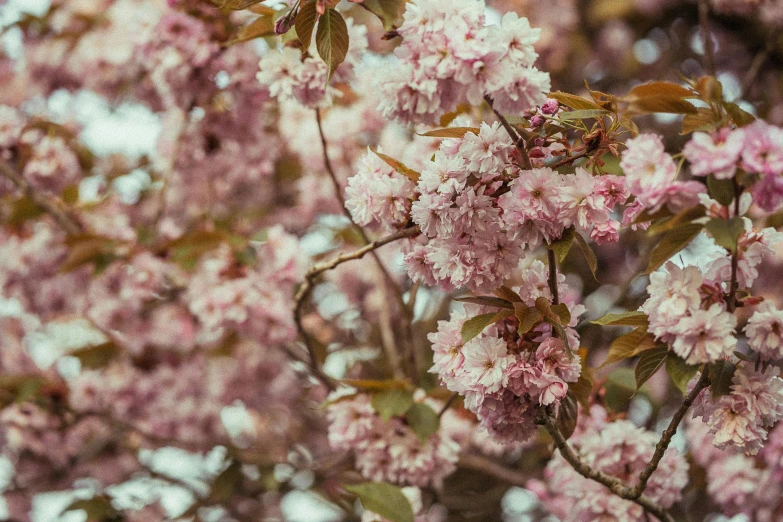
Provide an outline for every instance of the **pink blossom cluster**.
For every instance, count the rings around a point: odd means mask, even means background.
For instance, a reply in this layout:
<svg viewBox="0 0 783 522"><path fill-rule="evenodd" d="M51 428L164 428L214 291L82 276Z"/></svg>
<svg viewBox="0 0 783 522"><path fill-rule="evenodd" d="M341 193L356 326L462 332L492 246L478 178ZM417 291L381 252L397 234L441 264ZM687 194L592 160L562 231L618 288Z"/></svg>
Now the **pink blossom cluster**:
<svg viewBox="0 0 783 522"><path fill-rule="evenodd" d="M694 407L694 416L702 416L713 436L713 444L719 448L732 447L751 455L758 453L767 437L767 431L783 418L783 380L779 376L779 369L775 367L755 371L750 364L742 364L735 372L732 379L731 392L713 400L709 394L702 393Z"/></svg>
<svg viewBox="0 0 783 522"><path fill-rule="evenodd" d="M640 474L655 453L658 437L655 433L636 426L632 422L625 420L607 422L606 413L600 405L592 405L590 415L579 415L583 419L578 430L568 441L571 446L591 468L619 478L632 487ZM613 494L605 486L583 477L557 452L544 471L546 483L534 479L528 483L528 488L535 492L546 508L565 522L590 522L595 520L641 522L649 519L641 506ZM682 498L682 491L688 482L688 462L675 448L669 448L647 484L645 494L665 508L670 507Z"/></svg>
<svg viewBox="0 0 783 522"><path fill-rule="evenodd" d="M594 177L584 169L577 169L576 174L560 174L546 167L523 171L517 166L515 149L509 136L499 123L489 125L483 122L478 133L468 132L460 139L444 139L434 158L422 171L418 184L419 197L411 206L411 218L424 232L405 257L408 271L413 280L448 290L465 286L473 290L491 291L501 285L525 255L525 248L532 249L560 238L566 228L573 226L599 243L618 240L620 223L610 218L615 205L624 203L628 196L622 177L607 175Z"/></svg>
<svg viewBox="0 0 783 522"><path fill-rule="evenodd" d="M437 374L442 383L450 390L465 395L465 407L477 415L482 427L490 432L496 440L506 443L528 440L536 431L534 416L539 405L557 405L566 395L569 383L577 381L581 372L579 355L569 357L564 340L553 336L551 326L542 324L524 335L517 334L518 320L512 316L489 326L478 336L465 343L461 334L462 328L468 318L490 311L471 305L465 310L458 310L452 313L450 320L438 322L438 331L430 334L428 338L433 343L434 363L430 371ZM523 272L519 291L524 304L535 307L535 300L540 297L551 299L547 285L547 272L542 262L534 261L528 270ZM571 327L576 325L577 317L584 312L584 307L567 298L566 303L571 313ZM569 346L578 347L578 334L569 326L567 333ZM563 296L567 290L561 277L559 287Z"/></svg>
<svg viewBox="0 0 783 522"><path fill-rule="evenodd" d="M778 423L775 428L771 429L762 449L755 456L743 454L732 448L719 449L712 445L713 434L707 425L699 421L688 422L685 433L693 460L706 471L707 492L712 500L718 505L723 513L729 516L744 515L747 519L759 522L774 522L783 518L783 501L780 494L780 484L783 479L783 424Z"/></svg>
<svg viewBox="0 0 783 522"><path fill-rule="evenodd" d="M747 126L735 129L723 128L712 133L696 132L683 149L683 154L690 164L690 172L696 176L712 175L717 179L730 179L734 177L738 169L759 175L761 179L752 188L755 203L764 210L771 212L779 208L783 201L783 129L769 124L760 119Z"/></svg>
<svg viewBox="0 0 783 522"><path fill-rule="evenodd" d="M665 207L675 213L698 204L700 194L706 192L704 184L694 181L677 181L678 169L671 155L665 152L660 136L652 134L642 134L626 142L627 150L623 152L620 165L625 175L626 187L635 198L634 203L626 209L623 220L625 225L633 223L642 210L652 214Z"/></svg>
<svg viewBox="0 0 783 522"><path fill-rule="evenodd" d="M384 116L405 123L435 123L443 115L453 111L465 100L474 105L481 104L485 96L492 99L496 110L515 115L544 103L550 87L549 75L532 66L538 56L532 45L540 38L540 30L531 28L528 20L511 11L504 15L499 26L485 26L485 0L468 0L460 2L440 2L436 0L415 0L407 4L401 25L396 32L403 37L403 42L395 51L395 65L380 68L378 81L382 98L380 109Z"/></svg>
<svg viewBox="0 0 783 522"><path fill-rule="evenodd" d="M361 226L368 226L381 229L386 232L404 226L410 218L411 203L415 196L416 186L411 180L397 172L374 153L368 150L366 155L360 159L356 166L356 174L350 178L345 191L345 205L351 214L354 222Z"/></svg>
<svg viewBox="0 0 783 522"><path fill-rule="evenodd" d="M329 423L328 437L331 448L352 451L355 457L355 466L366 479L374 481L384 481L402 485L441 487L444 479L456 469L460 445L440 430L422 441L402 417L394 416L385 421L373 408L371 394L359 393L348 397L331 396L331 402L326 410Z"/></svg>
<svg viewBox="0 0 783 522"><path fill-rule="evenodd" d="M354 77L354 68L359 64L363 53L368 47L365 25L355 24L350 18L345 21L348 28L349 48L345 61L339 66L330 79L328 65L320 58L316 56L314 41L309 50L302 51L294 47L284 46L278 49L273 48L263 55L258 64L259 70L256 77L260 83L268 88L271 96L281 102L292 99L309 108L327 107L332 104L333 98L341 96L340 91L328 85L341 82L350 82Z"/></svg>

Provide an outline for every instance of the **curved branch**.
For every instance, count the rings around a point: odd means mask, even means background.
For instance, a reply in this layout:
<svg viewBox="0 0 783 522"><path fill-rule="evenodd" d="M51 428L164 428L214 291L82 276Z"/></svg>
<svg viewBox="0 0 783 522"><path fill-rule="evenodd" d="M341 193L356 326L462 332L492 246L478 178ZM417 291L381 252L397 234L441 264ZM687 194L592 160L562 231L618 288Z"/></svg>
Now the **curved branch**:
<svg viewBox="0 0 783 522"><path fill-rule="evenodd" d="M555 417L543 408L537 414L535 420L536 424L544 426L552 437L558 450L566 461L571 465L574 470L584 477L597 482L607 487L611 492L624 499L632 501L639 505L648 512L654 515L663 522L675 522L674 518L661 506L649 497L641 495L635 498L631 495L632 489L620 479L594 469L584 462L568 443L560 431Z"/></svg>

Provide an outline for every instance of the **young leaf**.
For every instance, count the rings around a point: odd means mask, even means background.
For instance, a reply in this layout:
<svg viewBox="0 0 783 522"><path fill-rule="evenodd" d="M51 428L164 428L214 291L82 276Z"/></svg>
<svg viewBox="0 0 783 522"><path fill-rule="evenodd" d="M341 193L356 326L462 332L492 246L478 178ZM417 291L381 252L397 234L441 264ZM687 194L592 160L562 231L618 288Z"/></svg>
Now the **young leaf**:
<svg viewBox="0 0 783 522"><path fill-rule="evenodd" d="M742 127L747 125L755 121L755 116L740 108L736 103L730 102L724 102L723 105L728 114L731 119L737 126Z"/></svg>
<svg viewBox="0 0 783 522"><path fill-rule="evenodd" d="M603 109L593 109L589 110L577 110L573 111L563 112L558 115L558 119L562 121L567 121L580 119L600 118L610 113Z"/></svg>
<svg viewBox="0 0 783 522"><path fill-rule="evenodd" d="M685 394L688 382L700 371L698 366L689 365L680 357L672 353L670 353L666 360L665 364L666 370L676 387L684 394Z"/></svg>
<svg viewBox="0 0 783 522"><path fill-rule="evenodd" d="M602 108L593 101L577 96L559 91L548 93L548 97L555 99L561 104L575 110L599 110Z"/></svg>
<svg viewBox="0 0 783 522"><path fill-rule="evenodd" d="M565 438L568 439L574 432L577 424L578 416L578 403L575 395L572 389L570 387L565 397L560 402L557 421L559 429Z"/></svg>
<svg viewBox="0 0 783 522"><path fill-rule="evenodd" d="M384 29L389 30L393 28L395 21L400 17L400 12L405 4L405 0L363 0L359 5L376 15L380 19L383 24Z"/></svg>
<svg viewBox="0 0 783 522"><path fill-rule="evenodd" d="M713 175L711 174L707 176L707 182L708 192L711 198L714 199L724 206L729 206L733 201L735 194L734 183L729 179L718 179Z"/></svg>
<svg viewBox="0 0 783 522"><path fill-rule="evenodd" d="M720 360L713 363L709 364L708 368L711 385L712 395L713 399L717 399L721 396L730 394L733 377L736 370L735 364L730 361L724 360Z"/></svg>
<svg viewBox="0 0 783 522"><path fill-rule="evenodd" d="M535 307L529 307L523 303L514 303L515 313L516 318L519 320L518 333L519 335L523 335L528 332L544 318L541 312Z"/></svg>
<svg viewBox="0 0 783 522"><path fill-rule="evenodd" d="M582 235L577 232L574 237L583 255L594 278L597 282L597 258L595 253L590 245L586 241Z"/></svg>
<svg viewBox="0 0 783 522"><path fill-rule="evenodd" d="M327 9L319 19L318 26L316 32L316 47L319 55L329 67L329 73L327 81L343 61L347 55L349 47L349 37L346 23L341 14L334 9Z"/></svg>
<svg viewBox="0 0 783 522"><path fill-rule="evenodd" d="M414 522L414 516L412 506L399 487L383 482L368 483L352 485L344 485L343 488L357 496L360 500L364 509L371 511L393 522Z"/></svg>
<svg viewBox="0 0 783 522"><path fill-rule="evenodd" d="M666 113L681 114L693 114L697 113L697 108L689 102L681 98L666 96L650 96L648 97L634 99L630 104L627 110L630 114Z"/></svg>
<svg viewBox="0 0 783 522"><path fill-rule="evenodd" d="M82 368L93 369L104 367L121 352L120 348L111 341L109 342L83 348L70 352L69 355L77 358L80 360Z"/></svg>
<svg viewBox="0 0 783 522"><path fill-rule="evenodd" d="M697 97L690 89L671 82L662 82L651 82L634 87L630 92L630 96L637 98L646 98L658 96L683 99Z"/></svg>
<svg viewBox="0 0 783 522"><path fill-rule="evenodd" d="M389 419L393 416L401 416L410 408L413 403L413 397L411 392L404 390L396 389L392 389L377 393L373 395L371 403L376 412L385 420Z"/></svg>
<svg viewBox="0 0 783 522"><path fill-rule="evenodd" d="M714 218L707 222L706 228L717 244L725 248L730 252L734 252L737 249L739 236L744 232L745 226L742 218L738 216L727 220L718 218Z"/></svg>
<svg viewBox="0 0 783 522"><path fill-rule="evenodd" d="M302 2L298 13L295 20L295 28L297 36L304 49L307 50L311 47L312 34L318 17L315 0L307 0Z"/></svg>
<svg viewBox="0 0 783 522"><path fill-rule="evenodd" d="M668 355L669 349L667 345L660 345L652 349L642 353L635 369L636 390L639 390L646 381L656 373L663 365Z"/></svg>
<svg viewBox="0 0 783 522"><path fill-rule="evenodd" d="M454 301L475 304L479 305L505 309L514 310L514 304L509 301L497 297L487 296L479 296L475 297L466 297L454 298Z"/></svg>
<svg viewBox="0 0 783 522"><path fill-rule="evenodd" d="M591 322L591 323L603 326L641 326L645 327L649 325L647 315L641 311L631 311L618 314L609 313L597 320Z"/></svg>
<svg viewBox="0 0 783 522"><path fill-rule="evenodd" d="M721 119L716 117L716 116L712 109L706 108L697 108L696 113L686 114L683 119L681 134L683 135L698 131L706 131L713 130L720 125Z"/></svg>
<svg viewBox="0 0 783 522"><path fill-rule="evenodd" d="M239 29L235 35L225 45L232 45L261 37L271 36L275 34L274 30L275 26L274 19L270 16L262 15L249 24Z"/></svg>
<svg viewBox="0 0 783 522"><path fill-rule="evenodd" d="M423 443L431 435L438 431L440 424L440 420L437 413L429 405L422 403L415 403L405 412L405 417L409 425Z"/></svg>
<svg viewBox="0 0 783 522"><path fill-rule="evenodd" d="M558 262L562 263L566 257L573 243L576 232L573 226L563 231L561 238L548 245L548 247L555 252Z"/></svg>
<svg viewBox="0 0 783 522"><path fill-rule="evenodd" d="M481 334L486 327L513 314L514 312L510 310L503 310L498 312L493 312L479 315L468 320L462 325L461 334L463 343L466 343Z"/></svg>
<svg viewBox="0 0 783 522"><path fill-rule="evenodd" d="M377 156L397 172L405 176L416 184L418 181L421 174L407 167L399 161L384 154L371 149L376 156Z"/></svg>
<svg viewBox="0 0 783 522"><path fill-rule="evenodd" d="M609 353L606 360L601 366L602 367L612 363L636 356L643 352L651 349L655 347L656 343L653 335L647 332L646 327L640 327L615 339L610 346Z"/></svg>
<svg viewBox="0 0 783 522"><path fill-rule="evenodd" d="M685 223L689 223L706 215L706 208L702 205L698 205L683 211L649 227L648 234L655 235L671 230L680 226Z"/></svg>
<svg viewBox="0 0 783 522"><path fill-rule="evenodd" d="M476 127L449 127L447 128L437 129L419 134L419 136L427 137L446 138L463 138L468 133L479 134L480 129Z"/></svg>
<svg viewBox="0 0 783 522"><path fill-rule="evenodd" d="M504 299L512 303L521 303L522 300L518 293L514 292L513 290L508 287L504 285L498 289L494 291L494 292L498 298Z"/></svg>
<svg viewBox="0 0 783 522"><path fill-rule="evenodd" d="M382 391L394 389L401 390L407 389L406 381L390 379L384 380L362 379L342 379L340 382L363 391Z"/></svg>
<svg viewBox="0 0 783 522"><path fill-rule="evenodd" d="M654 249L651 254L648 266L645 273L649 274L656 270L677 253L686 247L703 229L704 225L696 223L688 223L672 230L667 233L659 244Z"/></svg>

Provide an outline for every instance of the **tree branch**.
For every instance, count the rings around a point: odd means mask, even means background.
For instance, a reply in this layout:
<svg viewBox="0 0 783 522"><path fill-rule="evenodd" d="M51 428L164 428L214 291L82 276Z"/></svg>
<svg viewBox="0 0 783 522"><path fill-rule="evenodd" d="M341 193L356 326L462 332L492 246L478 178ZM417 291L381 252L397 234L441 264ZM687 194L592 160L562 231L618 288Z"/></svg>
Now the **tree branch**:
<svg viewBox="0 0 783 522"><path fill-rule="evenodd" d="M715 76L716 72L714 55L713 51L712 42L710 37L709 18L709 7L708 0L698 0L698 4L700 30L703 41L705 68L710 75Z"/></svg>
<svg viewBox="0 0 783 522"><path fill-rule="evenodd" d="M62 228L70 235L77 235L84 232L84 227L70 212L66 205L60 200L54 197L47 196L39 193L27 182L22 175L4 161L0 161L0 173L12 182L16 187L27 195L33 202L37 206L50 215L57 223Z"/></svg>
<svg viewBox="0 0 783 522"><path fill-rule="evenodd" d="M547 166L554 170L563 166L568 165L582 158L586 157L590 154L585 150L573 156L569 156L564 158L558 161L553 164Z"/></svg>
<svg viewBox="0 0 783 522"><path fill-rule="evenodd" d="M504 466L492 460L482 456L466 454L461 456L458 462L458 466L462 468L481 472L494 477L507 483L520 487L525 487L528 481L528 477L522 473Z"/></svg>
<svg viewBox="0 0 783 522"><path fill-rule="evenodd" d="M557 278L557 261L555 252L550 248L547 249L548 255L548 262L549 266L548 275L548 283L550 291L552 295L552 304L555 305L559 304L559 300Z"/></svg>
<svg viewBox="0 0 783 522"><path fill-rule="evenodd" d="M493 101L489 96L485 96L484 98L506 131L514 142L515 146L521 154L522 158L522 167L526 170L532 170L532 164L528 155L523 138L516 132L504 116L494 108Z"/></svg>
<svg viewBox="0 0 783 522"><path fill-rule="evenodd" d="M632 489L619 479L594 469L584 462L568 443L558 427L556 418L543 407L537 413L535 419L536 424L544 426L552 437L558 450L566 461L571 465L574 470L584 477L597 482L607 487L611 492L624 499L632 501L639 505L644 509L655 516L663 522L675 522L674 518L661 506L653 500L643 495L633 498L631 494Z"/></svg>
<svg viewBox="0 0 783 522"><path fill-rule="evenodd" d="M700 393L710 385L709 373L706 366L702 369L702 374L695 386L686 397L682 404L673 417L668 426L663 432L660 440L657 444L653 457L646 467L639 476L639 482L633 487L629 493L632 500L641 496L645 489L648 481L657 468L678 428L686 413Z"/></svg>

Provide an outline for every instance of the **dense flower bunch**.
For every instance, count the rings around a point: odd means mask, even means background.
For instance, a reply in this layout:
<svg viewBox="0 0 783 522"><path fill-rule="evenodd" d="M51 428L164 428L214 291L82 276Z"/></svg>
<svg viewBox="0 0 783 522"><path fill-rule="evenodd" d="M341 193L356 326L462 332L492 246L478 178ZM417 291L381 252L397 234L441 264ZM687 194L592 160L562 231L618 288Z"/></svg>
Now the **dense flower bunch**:
<svg viewBox="0 0 783 522"><path fill-rule="evenodd" d="M513 13L506 13L499 26L485 26L485 1L473 0L457 3L439 2L435 0L416 0L406 8L402 23L396 32L403 37L403 44L395 50L396 63L382 70L379 79L382 97L380 110L384 116L406 123L436 123L441 116L453 111L465 100L474 105L480 104L485 96L491 97L499 111L517 114L544 103L550 84L549 75L532 66L538 56L532 45L540 39L540 30L531 28L529 21Z"/></svg>
<svg viewBox="0 0 783 522"><path fill-rule="evenodd" d="M534 414L539 405L556 406L566 395L569 383L577 381L581 371L579 355L572 355L565 342L572 346L578 346L579 337L575 330L568 328L566 341L553 337L551 326L541 325L522 335L518 335L519 319L512 317L491 325L476 337L464 343L461 332L468 317L478 315L483 311L470 304L466 310L454 312L450 320L439 322L438 331L428 336L433 344L434 364L430 371L437 374L447 388L464 395L466 407L476 414L483 428L488 430L496 439L507 443L527 440L535 434ZM537 298L550 299L546 270L542 262L535 261L524 273L519 289L522 303L534 308ZM575 326L579 316L585 308L570 298L566 302L571 318L571 326ZM558 291L565 295L567 288L561 280Z"/></svg>
<svg viewBox="0 0 783 522"><path fill-rule="evenodd" d="M532 480L529 485L548 509L562 520L568 522L586 522L596 520L645 520L643 508L627 500L617 497L602 486L581 476L561 456L556 455L545 469L546 483ZM658 438L655 434L624 420L609 422L605 411L599 406L593 406L594 411L580 424L570 443L589 463L592 468L626 480L630 485L651 458ZM648 495L668 508L681 498L681 492L688 481L688 464L683 455L671 448L666 451L657 471L651 477L646 491Z"/></svg>

